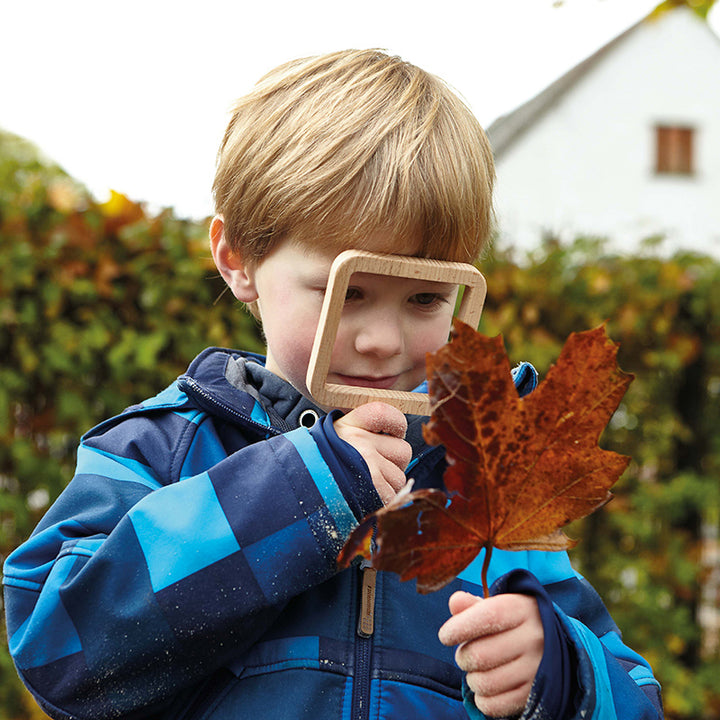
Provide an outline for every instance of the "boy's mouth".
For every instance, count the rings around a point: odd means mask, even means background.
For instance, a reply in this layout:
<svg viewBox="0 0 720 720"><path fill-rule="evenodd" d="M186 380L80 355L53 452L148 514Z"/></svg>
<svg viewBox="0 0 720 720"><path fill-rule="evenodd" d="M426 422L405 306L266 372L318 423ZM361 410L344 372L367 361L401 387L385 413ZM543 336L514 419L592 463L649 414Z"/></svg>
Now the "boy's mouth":
<svg viewBox="0 0 720 720"><path fill-rule="evenodd" d="M348 376L335 373L333 376L333 381L339 384L344 385L370 388L384 390L391 389L397 381L399 376L397 375L377 377L367 376Z"/></svg>

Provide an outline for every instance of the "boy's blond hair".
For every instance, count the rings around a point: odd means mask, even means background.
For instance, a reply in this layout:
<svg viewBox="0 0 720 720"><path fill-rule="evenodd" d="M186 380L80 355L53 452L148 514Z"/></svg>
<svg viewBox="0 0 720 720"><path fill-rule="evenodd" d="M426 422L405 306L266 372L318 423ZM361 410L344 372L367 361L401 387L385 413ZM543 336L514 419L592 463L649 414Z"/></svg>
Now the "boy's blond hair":
<svg viewBox="0 0 720 720"><path fill-rule="evenodd" d="M213 190L217 213L223 216L226 237L232 249L248 263L258 262L285 236L323 251L363 247L363 239L376 231L388 231L399 240L421 237L420 256L468 262L475 261L491 232L494 167L491 149L481 126L465 104L440 79L415 66L377 50L349 50L285 63L262 78L251 93L238 100L220 148Z"/></svg>

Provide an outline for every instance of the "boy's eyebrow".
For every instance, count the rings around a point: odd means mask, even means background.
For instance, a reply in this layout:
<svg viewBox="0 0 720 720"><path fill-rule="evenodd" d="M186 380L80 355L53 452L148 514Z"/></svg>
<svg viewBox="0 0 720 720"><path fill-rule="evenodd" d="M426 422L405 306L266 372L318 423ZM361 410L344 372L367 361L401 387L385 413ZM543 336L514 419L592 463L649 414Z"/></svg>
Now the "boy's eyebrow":
<svg viewBox="0 0 720 720"><path fill-rule="evenodd" d="M308 283L314 286L319 286L326 287L329 279L329 273L309 272L305 278Z"/></svg>
<svg viewBox="0 0 720 720"><path fill-rule="evenodd" d="M325 268L319 267L315 265L308 267L304 267L301 265L298 270L303 281L313 286L326 286L330 276L331 266L330 264Z"/></svg>

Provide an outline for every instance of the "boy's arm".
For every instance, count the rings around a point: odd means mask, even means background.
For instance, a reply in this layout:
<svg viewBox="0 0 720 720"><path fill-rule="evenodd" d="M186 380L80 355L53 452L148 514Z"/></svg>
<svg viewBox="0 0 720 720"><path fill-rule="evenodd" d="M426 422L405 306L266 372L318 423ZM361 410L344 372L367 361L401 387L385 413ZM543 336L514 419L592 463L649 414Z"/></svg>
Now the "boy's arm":
<svg viewBox="0 0 720 720"><path fill-rule="evenodd" d="M542 657L525 706L513 716L528 720L551 717L563 720L585 718L589 720L657 720L663 717L659 686L646 662L622 643L619 633L598 595L584 580L573 578L544 588L530 572L519 569L500 578L491 589L493 603L504 601L518 614L515 620L498 620L498 608L487 604L483 609L475 606L487 601L471 600L467 593L457 593L451 600L451 610L456 613L441 630L440 637L447 644L466 642L458 651L458 663L468 672L464 704L471 718L491 718L490 709L508 712L513 698L512 692L498 696L488 684L494 673L473 672L480 666L504 668L498 659L510 646L502 643L502 635L532 615L525 604L512 602L521 594L531 597L537 603L544 641ZM516 664L517 677L524 678L520 670L535 661L533 650L536 634L527 630L537 626L525 620L526 645L507 656ZM493 637L496 645L481 645L475 638ZM483 714L477 707L483 707L488 714ZM472 687L479 691L474 697ZM468 628L474 622L474 631ZM489 649L484 657L481 651Z"/></svg>
<svg viewBox="0 0 720 720"><path fill-rule="evenodd" d="M334 575L337 552L358 520L381 505L361 457L336 437L331 420L252 444L225 458L212 422L193 420L185 434L172 432L179 415L170 412L160 421L137 416L86 439L79 450L77 474L28 541L7 559L4 578L9 645L18 670L47 713L56 718L105 718L131 713L141 718L238 656L262 634L292 597ZM160 477L156 467L177 465L177 478ZM187 447L163 447L170 436L180 436ZM214 460L205 471L200 456ZM155 462L170 453L173 462Z"/></svg>

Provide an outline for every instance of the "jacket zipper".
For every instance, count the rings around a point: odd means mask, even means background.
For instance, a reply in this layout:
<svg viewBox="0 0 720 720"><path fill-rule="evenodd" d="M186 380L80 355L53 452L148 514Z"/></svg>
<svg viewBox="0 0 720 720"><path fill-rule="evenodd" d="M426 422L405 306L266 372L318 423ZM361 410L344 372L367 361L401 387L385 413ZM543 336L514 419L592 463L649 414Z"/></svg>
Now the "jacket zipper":
<svg viewBox="0 0 720 720"><path fill-rule="evenodd" d="M367 720L369 716L373 643L375 611L376 570L364 559L360 567L361 584L360 605L355 646L355 670L353 683L352 704L352 720Z"/></svg>
<svg viewBox="0 0 720 720"><path fill-rule="evenodd" d="M220 401L214 396L208 393L191 377L185 376L180 379L180 385L185 384L187 388L210 404L227 414L249 426L256 428L266 434L279 435L281 431L271 426L261 424L244 414L239 412L230 406Z"/></svg>

